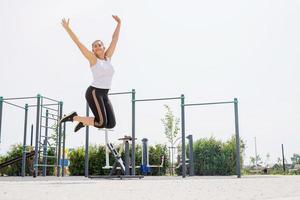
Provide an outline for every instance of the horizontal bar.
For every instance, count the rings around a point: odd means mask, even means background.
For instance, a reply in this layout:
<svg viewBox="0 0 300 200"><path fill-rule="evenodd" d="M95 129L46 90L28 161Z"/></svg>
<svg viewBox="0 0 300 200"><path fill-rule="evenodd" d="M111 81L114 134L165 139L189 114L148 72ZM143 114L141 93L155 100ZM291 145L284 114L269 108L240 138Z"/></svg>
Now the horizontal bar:
<svg viewBox="0 0 300 200"><path fill-rule="evenodd" d="M42 106L58 106L60 104L58 103L49 104L51 103L47 104L42 104Z"/></svg>
<svg viewBox="0 0 300 200"><path fill-rule="evenodd" d="M208 105L223 104L235 103L233 102L235 101L229 101L225 102L215 102L201 103L187 104L183 104L183 106L193 106Z"/></svg>
<svg viewBox="0 0 300 200"><path fill-rule="evenodd" d="M3 100L14 100L27 99L38 98L36 96L34 97L24 97L10 98L3 98Z"/></svg>
<svg viewBox="0 0 300 200"><path fill-rule="evenodd" d="M36 107L38 105L28 105L28 107Z"/></svg>
<svg viewBox="0 0 300 200"><path fill-rule="evenodd" d="M57 129L52 127L46 126L41 125L41 127L46 128L52 129L56 130ZM42 137L44 137L43 135Z"/></svg>
<svg viewBox="0 0 300 200"><path fill-rule="evenodd" d="M47 114L50 115L53 117L53 116L58 117L60 117L58 115L50 113Z"/></svg>
<svg viewBox="0 0 300 200"><path fill-rule="evenodd" d="M132 94L132 92L118 92L116 93L110 93L107 95L114 95L127 94Z"/></svg>
<svg viewBox="0 0 300 200"><path fill-rule="evenodd" d="M53 101L58 103L61 102L54 99L47 97L43 96L43 98Z"/></svg>
<svg viewBox="0 0 300 200"><path fill-rule="evenodd" d="M51 110L57 112L59 111L56 109L50 108L45 106L41 106L47 110Z"/></svg>
<svg viewBox="0 0 300 200"><path fill-rule="evenodd" d="M62 167L59 165L54 165L40 164L34 164L34 167L38 166L38 167L42 166L51 167Z"/></svg>
<svg viewBox="0 0 300 200"><path fill-rule="evenodd" d="M43 104L43 106L58 106L60 104L58 103L55 103L51 104Z"/></svg>
<svg viewBox="0 0 300 200"><path fill-rule="evenodd" d="M58 106L58 104L42 104L42 107L47 106ZM35 104L31 104L33 105L29 105L28 107L36 107L38 105Z"/></svg>
<svg viewBox="0 0 300 200"><path fill-rule="evenodd" d="M19 108L26 109L23 107L9 102L3 101L5 103L9 104L13 106L15 106Z"/></svg>
<svg viewBox="0 0 300 200"><path fill-rule="evenodd" d="M137 99L132 101L136 101L134 102L142 101L153 101L168 100L181 99L181 97L172 97L168 98L161 98L147 99Z"/></svg>
<svg viewBox="0 0 300 200"><path fill-rule="evenodd" d="M44 154L42 154L42 157L45 158L57 158L57 156L48 156Z"/></svg>
<svg viewBox="0 0 300 200"><path fill-rule="evenodd" d="M42 116L42 118L46 118L51 119L57 121L59 120L51 117Z"/></svg>
<svg viewBox="0 0 300 200"><path fill-rule="evenodd" d="M40 137L47 138L51 138L51 136L43 136L43 135Z"/></svg>

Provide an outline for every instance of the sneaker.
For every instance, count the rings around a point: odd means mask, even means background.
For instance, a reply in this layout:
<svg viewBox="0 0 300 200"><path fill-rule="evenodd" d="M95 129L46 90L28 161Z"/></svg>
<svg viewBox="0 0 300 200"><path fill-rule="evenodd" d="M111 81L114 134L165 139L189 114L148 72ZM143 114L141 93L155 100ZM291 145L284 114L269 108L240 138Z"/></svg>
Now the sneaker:
<svg viewBox="0 0 300 200"><path fill-rule="evenodd" d="M85 126L84 125L82 122L80 122L75 126L74 131L75 132L76 132Z"/></svg>
<svg viewBox="0 0 300 200"><path fill-rule="evenodd" d="M63 117L60 121L60 123L67 122L68 121L72 121L73 123L73 118L76 116L78 116L76 112L75 111Z"/></svg>

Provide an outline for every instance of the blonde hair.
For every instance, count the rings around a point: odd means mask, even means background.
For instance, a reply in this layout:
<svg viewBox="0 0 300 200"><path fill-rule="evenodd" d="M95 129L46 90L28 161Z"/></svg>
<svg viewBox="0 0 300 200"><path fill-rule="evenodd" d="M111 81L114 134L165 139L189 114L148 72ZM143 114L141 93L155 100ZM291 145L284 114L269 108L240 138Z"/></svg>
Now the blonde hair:
<svg viewBox="0 0 300 200"><path fill-rule="evenodd" d="M104 47L104 43L100 40L96 40L92 43L92 48L96 43L100 42Z"/></svg>

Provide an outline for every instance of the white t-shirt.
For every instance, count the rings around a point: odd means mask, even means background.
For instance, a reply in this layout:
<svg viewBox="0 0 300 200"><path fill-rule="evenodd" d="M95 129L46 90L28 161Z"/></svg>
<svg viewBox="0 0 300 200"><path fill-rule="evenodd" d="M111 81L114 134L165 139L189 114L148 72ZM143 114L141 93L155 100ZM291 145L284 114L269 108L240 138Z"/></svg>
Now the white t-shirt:
<svg viewBox="0 0 300 200"><path fill-rule="evenodd" d="M111 63L110 59L105 60L101 60L97 58L97 60L96 64L90 67L92 72L93 78L92 86L98 88L106 89L110 89L111 88L112 78L114 73L114 69Z"/></svg>

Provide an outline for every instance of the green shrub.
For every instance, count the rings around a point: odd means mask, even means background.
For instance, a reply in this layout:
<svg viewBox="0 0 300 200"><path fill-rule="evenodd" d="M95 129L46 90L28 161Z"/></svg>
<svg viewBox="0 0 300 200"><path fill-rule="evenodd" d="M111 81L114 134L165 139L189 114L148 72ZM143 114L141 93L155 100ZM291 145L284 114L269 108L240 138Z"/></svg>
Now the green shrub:
<svg viewBox="0 0 300 200"><path fill-rule="evenodd" d="M154 145L156 146L150 146L149 149L149 164L152 165L160 165L161 163L162 157L164 158L163 165L163 167L161 168L152 168L151 171L151 175L165 175L169 164L167 161L168 159L167 154L168 150L166 145L158 144Z"/></svg>
<svg viewBox="0 0 300 200"><path fill-rule="evenodd" d="M79 148L73 150L69 152L69 155L68 155L70 163L68 169L69 167L69 171L70 175L84 175L84 171L85 155L85 151L83 147L79 147Z"/></svg>
<svg viewBox="0 0 300 200"><path fill-rule="evenodd" d="M217 140L213 137L206 139L200 139L194 142L193 147L194 163L194 167L195 175L232 175L236 174L236 143L235 138L233 135L228 141L224 142ZM240 156L241 160L240 161L242 167L243 160L243 156L245 145L241 139L240 144ZM177 175L181 175L181 167L176 170ZM189 168L187 166L187 173L189 172ZM187 153L189 150L187 146Z"/></svg>
<svg viewBox="0 0 300 200"><path fill-rule="evenodd" d="M102 169L105 165L105 146L98 145L100 146L93 145L95 146L89 146L89 175L108 175L111 169ZM149 148L149 163L152 165L161 165L161 157L164 156L164 164L161 169L155 168L152 169L152 175L160 175L165 174L168 163L166 162L167 158L167 146L158 144L153 147L151 145ZM69 170L70 175L76 176L77 175L84 175L85 151L83 147L80 147L70 151L68 156L70 161ZM142 150L141 145L136 145L135 160L135 165L140 167L142 156ZM114 164L115 160L112 154L110 152L109 157L111 167ZM125 159L125 153L122 149L121 156L124 162ZM115 149L119 152L121 145L114 145ZM140 170L136 168L136 174L140 174ZM120 170L116 172L120 175ZM131 147L129 150L131 156ZM131 164L131 158L130 161Z"/></svg>
<svg viewBox="0 0 300 200"><path fill-rule="evenodd" d="M18 157L22 156L23 148L24 147L20 144L14 144L16 145L12 145L8 152L3 156L1 156L0 161L0 163L2 163L15 158ZM0 175L15 176L21 176L22 160L19 161L19 162L12 164L0 170ZM26 163L25 174L27 175L31 175L32 167L32 161L31 161L28 159L26 159ZM31 149L27 148L27 152L28 151Z"/></svg>

